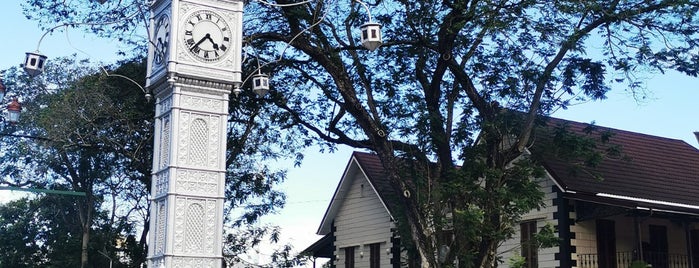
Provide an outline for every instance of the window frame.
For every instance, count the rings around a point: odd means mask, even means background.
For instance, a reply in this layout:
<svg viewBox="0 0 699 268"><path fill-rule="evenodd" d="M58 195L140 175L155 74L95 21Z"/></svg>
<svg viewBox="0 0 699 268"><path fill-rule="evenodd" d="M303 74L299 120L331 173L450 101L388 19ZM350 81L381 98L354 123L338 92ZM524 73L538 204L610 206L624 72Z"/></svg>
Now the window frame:
<svg viewBox="0 0 699 268"><path fill-rule="evenodd" d="M537 223L536 219L531 221L524 221L520 222L520 235L521 255L525 260L525 267L530 268L538 268L538 244L535 242L534 237L538 230ZM531 242L534 241L534 243Z"/></svg>
<svg viewBox="0 0 699 268"><path fill-rule="evenodd" d="M347 247L345 248L344 249L344 255L345 261L344 259L345 268L354 268L355 266L355 247Z"/></svg>
<svg viewBox="0 0 699 268"><path fill-rule="evenodd" d="M369 245L370 252L369 265L370 268L380 268L381 264L381 257L380 259L381 251L381 243L374 243Z"/></svg>

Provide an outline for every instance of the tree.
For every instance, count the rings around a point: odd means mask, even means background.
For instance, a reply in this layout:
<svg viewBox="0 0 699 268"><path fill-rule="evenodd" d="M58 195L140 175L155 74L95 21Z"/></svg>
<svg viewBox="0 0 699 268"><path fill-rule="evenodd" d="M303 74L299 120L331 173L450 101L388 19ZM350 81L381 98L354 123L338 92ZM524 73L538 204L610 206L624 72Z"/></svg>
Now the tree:
<svg viewBox="0 0 699 268"><path fill-rule="evenodd" d="M95 254L99 250L113 252L117 251L117 242L134 236L136 229L133 225L144 221L134 220L135 211L148 209L146 185L150 182L153 104L146 101L139 84L116 76L142 76L139 82L144 83L145 64L141 61L124 62L113 71L105 69L99 70L88 62L68 58L58 60L47 67L47 74L41 78L29 79L23 72L18 73L16 69L10 70L8 80L12 88L22 88L27 90L14 94L23 94L25 109L22 122L7 129L3 141L2 164L3 184L67 190L85 193L84 197L72 199L72 202L62 203L77 222L79 233L72 235L79 238L79 267L91 267L100 262ZM143 232L140 239L141 244L131 244L129 259L140 258L140 262L145 261L145 237L147 232ZM134 206L126 208L115 205L121 200ZM55 222L48 221L38 228L52 228ZM102 209L104 201L111 202L109 209ZM48 262L56 261L49 257Z"/></svg>
<svg viewBox="0 0 699 268"><path fill-rule="evenodd" d="M639 90L638 72L674 69L696 77L699 59L696 53L699 22L695 15L699 5L690 1L458 1L379 1L367 4L375 19L383 24L384 45L372 53L358 45L358 26L366 21L367 10L357 3L314 2L295 6L292 1L277 1L281 6L252 4L247 7L247 42L270 63L262 70L274 73L276 81L291 81L277 86L269 103L287 112L288 123L302 126L326 142L368 149L377 153L396 191L404 194L399 203L403 205L399 223L419 254L423 267L443 267L458 261L461 267L493 267L498 261L496 250L499 242L511 235L513 223L525 212L541 205L541 196L529 178L541 171L532 162L522 161L511 167L531 143L536 118L577 101L603 99L613 83L625 83L631 91ZM453 223L453 236L445 238L440 234L449 229ZM523 118L514 113L503 113L504 109L524 112Z"/></svg>
<svg viewBox="0 0 699 268"><path fill-rule="evenodd" d="M402 215L398 215L398 225L402 230L406 248L416 250L423 267L447 267L457 260L460 267L492 267L499 261L496 255L497 244L512 234L512 225L522 213L541 205L541 196L529 178L539 172L534 160L525 158L512 166L513 160L520 158L531 143L537 117L580 101L604 99L611 86L617 84L634 93L643 91L641 72L662 72L669 68L695 77L699 68L697 2L685 0L563 1L481 1L475 0L342 2L277 0L272 3L252 2L245 7L245 42L251 54L250 70L256 70L256 61L264 62L261 71L272 73L274 88L269 97L263 99L264 110L274 124L306 134L298 139L312 139L330 149L339 144L373 151L378 155L396 192L401 194ZM372 19L382 24L385 44L375 52L368 51L359 44L358 26ZM441 235L445 231L452 233L451 237Z"/></svg>
<svg viewBox="0 0 699 268"><path fill-rule="evenodd" d="M80 265L77 250L80 246L80 226L75 220L77 216L74 210L65 208L74 206L69 198L53 196L31 200L21 199L12 201L0 207L0 236L2 240L2 256L0 256L0 267L76 267Z"/></svg>

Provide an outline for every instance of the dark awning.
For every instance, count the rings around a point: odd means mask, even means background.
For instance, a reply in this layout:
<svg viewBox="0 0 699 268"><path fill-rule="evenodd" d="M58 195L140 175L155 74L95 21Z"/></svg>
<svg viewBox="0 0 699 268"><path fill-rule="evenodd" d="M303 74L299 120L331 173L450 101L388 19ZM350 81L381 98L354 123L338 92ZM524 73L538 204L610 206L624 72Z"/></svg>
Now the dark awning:
<svg viewBox="0 0 699 268"><path fill-rule="evenodd" d="M332 258L334 250L333 246L334 238L331 232L317 241L301 252L302 255L312 256L318 258L318 257L323 258Z"/></svg>

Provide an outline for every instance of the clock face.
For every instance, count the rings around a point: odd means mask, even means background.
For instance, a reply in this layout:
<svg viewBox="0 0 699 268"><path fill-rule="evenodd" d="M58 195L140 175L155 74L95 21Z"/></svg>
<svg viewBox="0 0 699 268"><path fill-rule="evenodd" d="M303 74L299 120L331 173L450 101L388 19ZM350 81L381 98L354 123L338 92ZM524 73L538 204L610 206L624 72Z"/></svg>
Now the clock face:
<svg viewBox="0 0 699 268"><path fill-rule="evenodd" d="M165 62L168 54L169 45L170 23L169 17L165 13L156 20L155 29L153 41L154 50L153 57L154 66L158 66Z"/></svg>
<svg viewBox="0 0 699 268"><path fill-rule="evenodd" d="M212 11L206 10L201 10L195 12L188 17L184 24L182 35L186 50L194 57L199 60L206 62L214 62L220 60L227 54L231 47L231 39L232 37L231 30L224 18Z"/></svg>

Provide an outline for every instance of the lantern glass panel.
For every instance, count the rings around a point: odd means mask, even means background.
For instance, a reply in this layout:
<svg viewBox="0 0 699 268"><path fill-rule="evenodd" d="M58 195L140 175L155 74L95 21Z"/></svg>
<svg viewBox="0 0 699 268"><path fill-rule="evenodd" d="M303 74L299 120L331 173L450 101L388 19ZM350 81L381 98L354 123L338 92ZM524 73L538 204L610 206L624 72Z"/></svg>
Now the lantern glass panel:
<svg viewBox="0 0 699 268"><path fill-rule="evenodd" d="M20 111L8 111L8 119L7 117L8 122L13 123L15 123L19 121L20 113Z"/></svg>

